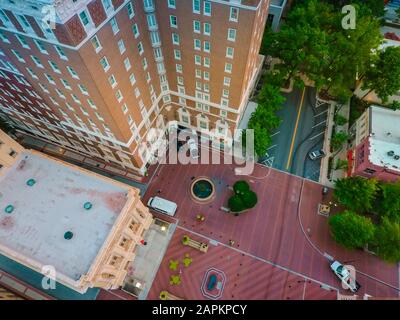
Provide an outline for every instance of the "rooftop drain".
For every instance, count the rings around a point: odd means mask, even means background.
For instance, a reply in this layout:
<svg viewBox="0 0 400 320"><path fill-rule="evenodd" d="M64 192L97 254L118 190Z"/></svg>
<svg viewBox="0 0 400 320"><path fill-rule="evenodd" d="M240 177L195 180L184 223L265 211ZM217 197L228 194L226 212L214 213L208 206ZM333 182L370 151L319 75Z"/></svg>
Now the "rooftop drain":
<svg viewBox="0 0 400 320"><path fill-rule="evenodd" d="M73 233L71 231L67 231L66 233L65 231L64 238L64 239L69 240L73 238Z"/></svg>
<svg viewBox="0 0 400 320"><path fill-rule="evenodd" d="M31 179L27 180L26 184L29 186L33 186L36 182L36 180L34 179Z"/></svg>
<svg viewBox="0 0 400 320"><path fill-rule="evenodd" d="M4 211L9 214L13 212L14 208L14 206L13 205L10 205L6 206L6 207Z"/></svg>
<svg viewBox="0 0 400 320"><path fill-rule="evenodd" d="M84 209L89 210L91 209L93 205L92 204L91 202L85 202L84 205Z"/></svg>

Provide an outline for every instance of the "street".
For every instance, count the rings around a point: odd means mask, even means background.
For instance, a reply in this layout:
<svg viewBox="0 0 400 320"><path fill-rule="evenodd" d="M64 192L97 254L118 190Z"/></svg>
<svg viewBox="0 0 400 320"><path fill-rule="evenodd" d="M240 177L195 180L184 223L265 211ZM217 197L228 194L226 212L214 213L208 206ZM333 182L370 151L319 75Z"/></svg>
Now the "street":
<svg viewBox="0 0 400 320"><path fill-rule="evenodd" d="M272 135L272 143L265 156L261 158L259 162L265 165L316 181L319 179L321 159L313 160L308 159L308 153L314 150L321 149L323 145L326 123L328 107L326 104L316 107L316 89L308 86L303 89L294 88L292 92L288 93L284 93L286 100L282 109L277 114L282 120L281 124Z"/></svg>

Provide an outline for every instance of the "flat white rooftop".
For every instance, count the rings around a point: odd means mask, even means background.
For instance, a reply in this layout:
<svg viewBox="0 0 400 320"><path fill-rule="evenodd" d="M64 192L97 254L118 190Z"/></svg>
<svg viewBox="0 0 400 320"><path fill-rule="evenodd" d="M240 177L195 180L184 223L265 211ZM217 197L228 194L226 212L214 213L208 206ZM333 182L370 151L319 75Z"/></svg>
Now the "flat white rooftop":
<svg viewBox="0 0 400 320"><path fill-rule="evenodd" d="M385 108L375 106L371 106L371 113L370 152L369 159L371 163L380 166L384 166L392 170L400 172L400 110L396 110L396 111Z"/></svg>
<svg viewBox="0 0 400 320"><path fill-rule="evenodd" d="M27 259L28 264L36 266L50 265L54 266L57 272L73 280L77 280L88 271L110 232L117 217L127 202L127 189L97 177L34 153L26 152L21 155L17 163L0 178L0 247L4 247ZM73 232L73 236L69 241L63 237L67 231ZM9 205L15 206L11 213L6 213L5 208ZM90 202L93 207L87 211L84 207L85 202ZM35 179L36 183L32 186L27 185L28 179Z"/></svg>

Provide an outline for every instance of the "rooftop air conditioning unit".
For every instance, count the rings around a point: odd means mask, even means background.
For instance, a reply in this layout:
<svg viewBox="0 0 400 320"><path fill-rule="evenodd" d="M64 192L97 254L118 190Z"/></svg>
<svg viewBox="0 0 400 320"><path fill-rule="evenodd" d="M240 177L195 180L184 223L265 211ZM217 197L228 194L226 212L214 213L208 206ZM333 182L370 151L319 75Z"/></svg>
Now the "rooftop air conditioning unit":
<svg viewBox="0 0 400 320"><path fill-rule="evenodd" d="M392 150L386 153L388 154L386 155L390 156L394 156L394 151Z"/></svg>

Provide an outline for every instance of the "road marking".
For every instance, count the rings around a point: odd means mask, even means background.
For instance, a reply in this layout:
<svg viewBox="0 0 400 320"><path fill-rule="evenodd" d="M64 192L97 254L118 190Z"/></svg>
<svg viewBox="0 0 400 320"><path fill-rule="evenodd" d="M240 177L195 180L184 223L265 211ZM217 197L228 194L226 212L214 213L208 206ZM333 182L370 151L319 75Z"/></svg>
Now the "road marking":
<svg viewBox="0 0 400 320"><path fill-rule="evenodd" d="M322 132L310 138L309 140L312 140L325 133L325 131L322 131Z"/></svg>
<svg viewBox="0 0 400 320"><path fill-rule="evenodd" d="M315 117L317 117L324 114L328 112L328 109L314 116Z"/></svg>
<svg viewBox="0 0 400 320"><path fill-rule="evenodd" d="M313 126L312 128L314 128L321 125L322 124L326 123L327 120L325 120Z"/></svg>
<svg viewBox="0 0 400 320"><path fill-rule="evenodd" d="M280 133L280 131L279 131L277 132L276 132L269 137L272 137Z"/></svg>
<svg viewBox="0 0 400 320"><path fill-rule="evenodd" d="M297 133L298 126L302 108L304 101L305 92L306 88L304 86L300 103L297 117L294 131L293 135L290 149L289 153L288 162L287 160L286 170L288 170L291 163L291 160L294 146L295 140Z"/></svg>
<svg viewBox="0 0 400 320"><path fill-rule="evenodd" d="M278 144L274 145L268 148L267 150L269 150L278 146L276 145Z"/></svg>

